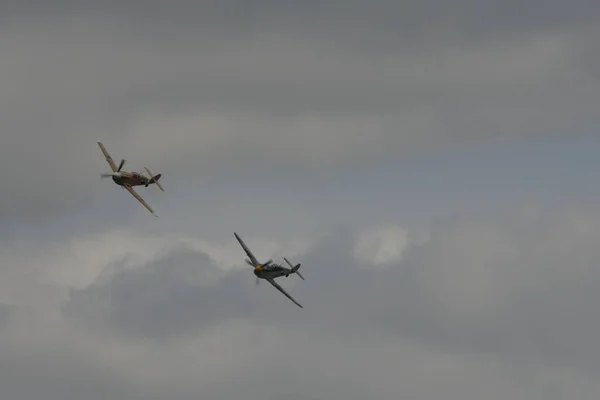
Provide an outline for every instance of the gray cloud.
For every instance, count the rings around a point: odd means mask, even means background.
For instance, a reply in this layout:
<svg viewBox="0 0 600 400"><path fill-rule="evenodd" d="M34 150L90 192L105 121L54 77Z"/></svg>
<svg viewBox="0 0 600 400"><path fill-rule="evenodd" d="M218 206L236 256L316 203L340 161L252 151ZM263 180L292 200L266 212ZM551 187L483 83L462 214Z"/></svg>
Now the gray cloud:
<svg viewBox="0 0 600 400"><path fill-rule="evenodd" d="M107 169L94 143L103 140L115 158L127 157L129 168L140 169L145 165L168 176L172 189L201 180L215 170L239 167L271 166L304 169L311 172L342 163L359 163L441 149L481 138L515 138L524 136L574 133L595 123L599 101L596 74L598 33L593 24L600 14L595 3L581 1L579 5L550 2L532 12L517 2L415 2L403 4L383 1L377 3L343 2L299 4L265 2L237 4L180 2L163 9L135 2L87 4L86 9L68 10L65 6L25 2L8 8L0 35L2 56L0 129L0 179L13 190L2 198L4 217L40 217L54 211L89 203L94 197L104 202L115 199L96 178Z"/></svg>
<svg viewBox="0 0 600 400"><path fill-rule="evenodd" d="M435 39L440 39L450 33L461 34L460 38L505 34L511 35L543 30L559 29L592 21L600 15L600 8L592 0L577 0L569 4L555 0L523 4L514 0L507 1L489 0L480 1L466 0L455 0L448 2L440 0L428 0L422 1L408 0L401 3L388 0L375 0L371 2L330 0L298 2L261 0L250 3L238 0L192 2L187 0L175 0L167 6L159 1L142 2L138 0L117 2L90 1L80 5L58 0L47 2L34 0L6 5L2 14L9 17L44 16L55 16L67 13L92 13L119 18L128 17L137 20L136 28L144 28L146 21L151 21L155 30L157 23L172 27L185 28L223 35L239 35L244 32L258 32L274 29L310 35L330 36L338 40L358 41L362 38L376 36L380 44L385 37L411 41L423 37L439 36ZM390 41L383 42L387 46L399 43Z"/></svg>
<svg viewBox="0 0 600 400"><path fill-rule="evenodd" d="M115 260L106 255L106 269L88 285L70 289L70 298L58 314L55 301L45 302L41 293L32 311L16 313L3 327L0 351L13 368L5 387L18 399L48 390L50 398L79 398L89 389L96 396L109 395L127 399L148 398L192 399L201 391L215 399L239 397L241 392L248 398L397 398L402 395L412 398L478 399L483 391L493 398L544 398L574 396L585 399L597 397L598 353L595 348L599 277L595 265L600 227L597 207L572 206L562 209L518 210L490 215L460 215L433 223L429 230L429 241L409 244L400 261L375 266L353 259L356 231L342 228L319 241L306 255L293 257L292 262L301 262L306 281L292 277L281 282L306 308L298 309L267 283L255 288L250 267L242 267L243 252L236 248L241 268L225 273L210 256L183 242L150 258L145 247L135 245L127 258ZM244 235L251 248L260 248L252 234ZM22 376L34 376L36 385L25 386ZM143 255L147 261L136 267L130 261ZM127 248L126 235L112 241ZM151 239L147 246L158 250L163 246ZM64 380L62 374L77 378L76 385ZM87 256L98 264L99 255L92 252ZM94 240L84 247L91 250ZM0 369L10 368L2 361ZM60 264L48 259L48 265Z"/></svg>
<svg viewBox="0 0 600 400"><path fill-rule="evenodd" d="M373 332L417 340L447 352L493 354L511 360L534 360L597 370L600 355L593 349L597 330L600 276L594 261L598 255L595 243L600 234L600 220L596 219L594 209L581 211L555 213L543 212L536 216L519 213L491 218L458 218L439 223L432 228L429 242L409 247L400 264L382 268L367 268L352 258L353 236L342 231L322 242L301 258L307 281L282 280L283 285L306 307L300 313L282 296L266 284L252 291L253 274L245 270L234 272L211 287L202 287L185 281L182 276L190 270L204 271L210 265L204 256L184 250L152 263L139 272L114 274L111 279L75 293L70 304L76 318L96 320L109 302L112 308L104 322L121 331L135 325L137 334L150 337L162 334L165 329L181 332L230 319L245 318L252 321L312 329L333 329L341 336L369 335Z"/></svg>
<svg viewBox="0 0 600 400"><path fill-rule="evenodd" d="M137 399L135 392L123 378L94 360L79 356L75 350L71 348L64 349L50 346L30 348L26 346L17 346L13 345L0 345L0 353L2 360L0 367L2 390L3 396L16 400L22 400L42 397L50 400L86 398L91 399L104 399L108 397L120 397L125 396L129 399Z"/></svg>
<svg viewBox="0 0 600 400"><path fill-rule="evenodd" d="M19 309L17 306L9 304L1 304L0 302L0 328L1 328L11 323L14 316L18 311Z"/></svg>
<svg viewBox="0 0 600 400"><path fill-rule="evenodd" d="M198 328L214 325L226 320L244 317L251 313L258 304L248 300L250 294L241 280L241 276L220 278L218 269L206 254L199 253L185 246L181 246L140 269L127 269L121 261L110 267L114 272L100 278L91 286L81 290L72 290L70 303L65 307L65 313L74 321L83 320L94 330L101 330L107 327L131 338L146 338L154 340L176 340L183 335L196 335Z"/></svg>
<svg viewBox="0 0 600 400"><path fill-rule="evenodd" d="M377 272L351 269L351 260L334 260L334 253L322 260L317 256L307 257L307 264L327 265L321 290L312 292L308 296L314 304L328 304L331 315L345 315L339 319L340 327L354 331L364 326L425 342L450 352L490 353L523 363L533 359L560 365L571 365L598 371L599 354L595 351L594 336L600 327L598 314L600 274L595 261L598 256L595 243L599 235L600 222L596 216L595 206L585 210L573 211L544 210L533 216L524 212L485 218L457 218L440 223L431 230L431 238L427 243L412 247L399 265ZM327 296L327 284L338 289L335 295Z"/></svg>
<svg viewBox="0 0 600 400"><path fill-rule="evenodd" d="M362 2L174 2L167 6L152 2L90 2L74 8L66 2L14 2L0 12L0 177L6 190L0 200L3 245L2 300L20 306L0 306L0 388L10 399L176 399L208 398L283 399L479 399L484 392L489 399L598 398L598 353L596 342L600 281L595 264L600 227L597 207L481 216L457 216L432 225L427 242L408 246L401 261L380 267L353 259L355 231L342 228L316 244L307 254L292 261L301 262L306 282L292 277L281 282L306 308L298 309L266 282L256 287L249 267L225 273L211 256L185 244L152 258L145 234L184 231L213 240L235 225L252 244L252 230L279 238L314 229L321 215L334 214L352 226L368 224L371 214L354 205L342 212L323 210L317 197L296 194L327 189L329 203L343 209L347 188L336 193L336 182L314 184L307 175L407 157L418 157L481 140L530 138L582 134L597 124L600 6L590 1L529 3L480 1ZM103 140L115 159L127 158L127 168L164 173L167 193L142 192L158 210L164 224L136 220L142 238L116 237L69 242L65 237L112 228L117 218L129 219L131 208L146 217L145 210L97 175L108 168L94 142ZM285 179L289 194L268 195ZM128 256L146 260L133 270ZM40 223L40 216L59 220L56 225ZM181 198L191 187L199 197ZM34 226L21 225L24 217L36 221ZM204 207L191 219L187 210ZM359 193L361 181L349 180Z"/></svg>

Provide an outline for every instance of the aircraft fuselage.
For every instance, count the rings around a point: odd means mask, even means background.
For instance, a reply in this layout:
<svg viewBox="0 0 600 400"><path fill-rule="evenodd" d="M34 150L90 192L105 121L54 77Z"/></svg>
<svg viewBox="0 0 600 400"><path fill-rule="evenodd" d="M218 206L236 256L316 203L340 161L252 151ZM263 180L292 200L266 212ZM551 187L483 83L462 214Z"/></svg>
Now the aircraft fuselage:
<svg viewBox="0 0 600 400"><path fill-rule="evenodd" d="M114 183L120 186L126 186L124 185L133 186L145 186L149 184L155 183L154 181L138 173L126 172L121 171L121 172L113 174L112 179Z"/></svg>
<svg viewBox="0 0 600 400"><path fill-rule="evenodd" d="M290 269L280 266L271 265L266 268L259 271L255 269L254 273L258 278L263 279L270 278L274 279L283 276L289 275L291 271Z"/></svg>

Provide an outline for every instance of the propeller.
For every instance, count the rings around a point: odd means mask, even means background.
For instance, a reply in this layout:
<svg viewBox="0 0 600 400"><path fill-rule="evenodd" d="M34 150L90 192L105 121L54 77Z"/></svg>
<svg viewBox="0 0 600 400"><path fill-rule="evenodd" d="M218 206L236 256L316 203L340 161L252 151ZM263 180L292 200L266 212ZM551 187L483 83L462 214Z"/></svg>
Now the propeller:
<svg viewBox="0 0 600 400"><path fill-rule="evenodd" d="M105 173L101 174L101 178L107 178L112 177L116 175L118 176L121 170L125 163L125 159L122 159L118 167L116 172L111 174L107 173Z"/></svg>
<svg viewBox="0 0 600 400"><path fill-rule="evenodd" d="M255 268L256 271L260 271L261 269L270 265L273 261L274 260L270 259L264 263L260 264L261 263L257 264L252 263L249 259L245 259L246 263Z"/></svg>
<svg viewBox="0 0 600 400"><path fill-rule="evenodd" d="M255 266L255 269L259 271L264 268L269 266L273 261L274 260L270 259L268 261L262 264L259 264Z"/></svg>
<svg viewBox="0 0 600 400"><path fill-rule="evenodd" d="M257 276L255 282L255 286L259 286L260 284L260 280Z"/></svg>

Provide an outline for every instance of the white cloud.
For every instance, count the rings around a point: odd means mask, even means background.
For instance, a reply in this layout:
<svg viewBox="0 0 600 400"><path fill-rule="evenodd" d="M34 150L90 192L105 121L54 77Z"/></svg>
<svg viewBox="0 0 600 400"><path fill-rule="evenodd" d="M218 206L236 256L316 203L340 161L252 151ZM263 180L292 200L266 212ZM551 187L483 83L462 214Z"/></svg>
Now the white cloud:
<svg viewBox="0 0 600 400"><path fill-rule="evenodd" d="M354 250L354 257L359 261L370 264L387 264L391 262L399 262L405 249L406 249L409 243L408 231L405 230L398 226L386 226L382 227L369 229L359 233Z"/></svg>

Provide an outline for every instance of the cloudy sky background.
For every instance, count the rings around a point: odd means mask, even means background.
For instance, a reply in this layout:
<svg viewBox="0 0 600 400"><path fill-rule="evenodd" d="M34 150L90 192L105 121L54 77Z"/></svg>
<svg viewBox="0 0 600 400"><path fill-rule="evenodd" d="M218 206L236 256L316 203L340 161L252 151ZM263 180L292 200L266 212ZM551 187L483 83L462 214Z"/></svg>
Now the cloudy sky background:
<svg viewBox="0 0 600 400"><path fill-rule="evenodd" d="M600 103L600 3L593 1L346 1L91 1L74 8L65 1L24 1L3 5L0 20L0 206L0 389L9 400L141 399L446 399L596 399L600 386L600 269L599 109ZM281 282L305 308L299 309L265 282L258 287L232 232L237 231L261 260L285 256L301 264L306 281L291 277ZM98 175L110 170L95 143L102 140L115 160L126 158L125 170L162 172L165 194L154 187L139 190L160 217L155 219L128 194Z"/></svg>

